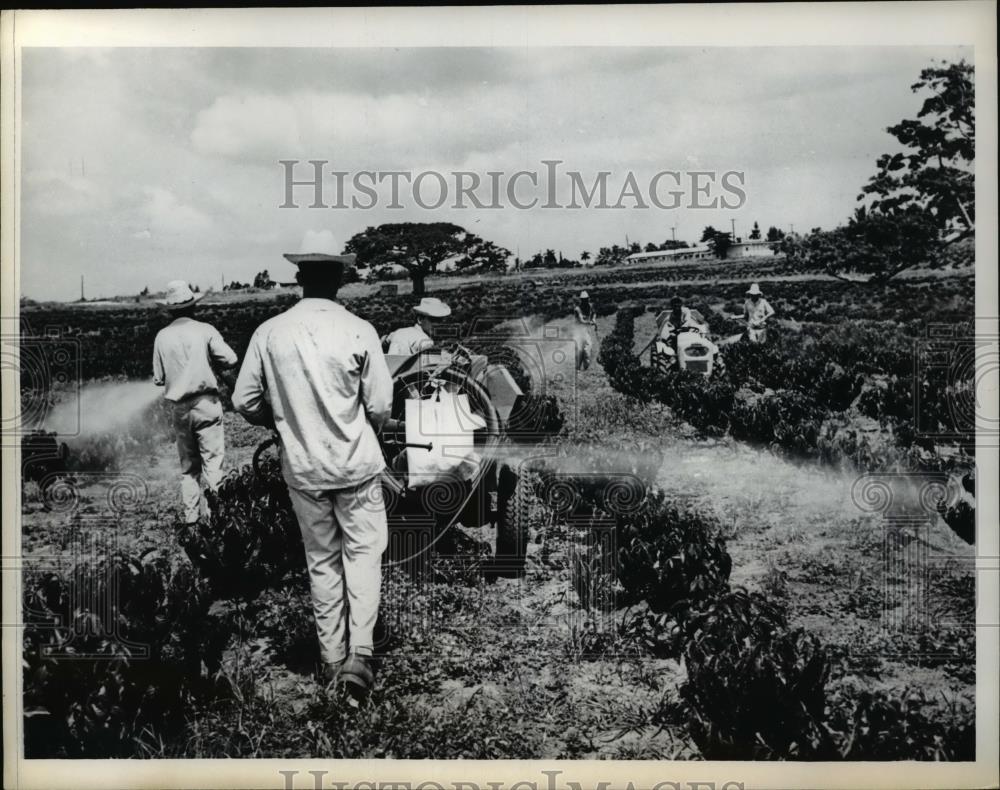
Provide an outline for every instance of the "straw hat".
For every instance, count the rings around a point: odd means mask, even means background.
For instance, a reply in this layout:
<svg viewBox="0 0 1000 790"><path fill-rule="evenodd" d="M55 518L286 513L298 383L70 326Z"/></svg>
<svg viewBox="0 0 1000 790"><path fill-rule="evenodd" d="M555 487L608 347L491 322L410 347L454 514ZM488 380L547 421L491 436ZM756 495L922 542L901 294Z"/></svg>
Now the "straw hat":
<svg viewBox="0 0 1000 790"><path fill-rule="evenodd" d="M194 304L204 297L205 293L194 293L187 282L182 280L174 280L167 283L167 289L165 298L161 300L157 300L160 305L172 310L186 307Z"/></svg>
<svg viewBox="0 0 1000 790"><path fill-rule="evenodd" d="M579 297L581 299L589 299L589 295L587 291L585 290L584 290L580 292Z"/></svg>
<svg viewBox="0 0 1000 790"><path fill-rule="evenodd" d="M418 305L414 307L414 311L418 314L434 318L440 318L445 317L451 314L451 308L439 299L432 297L423 297Z"/></svg>
<svg viewBox="0 0 1000 790"><path fill-rule="evenodd" d="M316 231L310 230L305 232L299 253L285 253L284 258L297 265L308 262L325 262L338 263L344 265L353 265L357 256L353 254L340 254L341 247L337 243L333 233L328 230Z"/></svg>
<svg viewBox="0 0 1000 790"><path fill-rule="evenodd" d="M747 295L756 296L761 296L762 292L757 282L751 284L751 286L746 292Z"/></svg>

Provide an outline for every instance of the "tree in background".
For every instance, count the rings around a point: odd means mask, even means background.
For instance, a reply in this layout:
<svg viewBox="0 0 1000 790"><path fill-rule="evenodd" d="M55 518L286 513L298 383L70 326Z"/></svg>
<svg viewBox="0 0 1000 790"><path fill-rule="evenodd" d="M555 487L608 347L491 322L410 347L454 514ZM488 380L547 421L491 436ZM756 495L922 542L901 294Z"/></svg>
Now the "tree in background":
<svg viewBox="0 0 1000 790"><path fill-rule="evenodd" d="M587 251L582 251L580 257L581 262L585 262L591 259L591 254Z"/></svg>
<svg viewBox="0 0 1000 790"><path fill-rule="evenodd" d="M929 252L934 246L938 236L937 229L926 213L913 206L889 215L881 212L868 212L861 206L846 225L825 232L817 228L802 237L787 237L780 242L780 248L791 261L804 261L809 267L823 270L839 279L850 281L884 281L920 262L927 261ZM852 278L851 273L864 276Z"/></svg>
<svg viewBox="0 0 1000 790"><path fill-rule="evenodd" d="M368 228L352 237L345 246L345 252L357 254L357 268L362 269L369 268L376 280L390 277L396 265L406 270L413 284L413 293L417 296L425 295L425 279L444 261L470 256L482 248L483 240L452 223L438 222L434 223L390 223Z"/></svg>
<svg viewBox="0 0 1000 790"><path fill-rule="evenodd" d="M903 152L878 158L878 171L857 196L863 203L846 225L824 232L817 228L805 237L783 238L780 249L791 260L846 280L883 282L911 267L924 264L934 268L948 265L947 246L970 239L974 234L974 68L964 61L924 69L911 88L914 92L929 92L916 119L907 119L887 130L907 149Z"/></svg>
<svg viewBox="0 0 1000 790"><path fill-rule="evenodd" d="M780 242L786 235L782 230L774 226L770 226L766 235L766 241L774 243L775 242Z"/></svg>
<svg viewBox="0 0 1000 790"><path fill-rule="evenodd" d="M749 235L750 240L761 240L761 231L757 221L755 220L750 234Z"/></svg>
<svg viewBox="0 0 1000 790"><path fill-rule="evenodd" d="M507 262L511 255L510 251L497 245L491 241L486 241L479 239L477 243L472 244L468 252L456 262L456 268L469 271L507 273Z"/></svg>
<svg viewBox="0 0 1000 790"><path fill-rule="evenodd" d="M598 255L595 261L595 265L616 265L621 263L629 254L628 250L616 244L609 247L600 247Z"/></svg>
<svg viewBox="0 0 1000 790"><path fill-rule="evenodd" d="M274 286L275 284L271 279L268 271L266 270L257 273L254 278L253 285L254 288L268 289Z"/></svg>
<svg viewBox="0 0 1000 790"><path fill-rule="evenodd" d="M725 258L729 248L732 244L732 238L730 233L716 230L713 226L706 226L702 233L701 242L708 244L717 258L721 259Z"/></svg>
<svg viewBox="0 0 1000 790"><path fill-rule="evenodd" d="M974 186L975 131L974 67L963 60L956 64L947 64L922 70L918 81L911 86L912 92L929 92L916 119L906 119L887 130L907 150L894 154L884 154L877 161L878 171L862 189L859 200L869 198L868 211L889 214L915 207L930 216L941 233L956 240L974 234L975 199Z"/></svg>

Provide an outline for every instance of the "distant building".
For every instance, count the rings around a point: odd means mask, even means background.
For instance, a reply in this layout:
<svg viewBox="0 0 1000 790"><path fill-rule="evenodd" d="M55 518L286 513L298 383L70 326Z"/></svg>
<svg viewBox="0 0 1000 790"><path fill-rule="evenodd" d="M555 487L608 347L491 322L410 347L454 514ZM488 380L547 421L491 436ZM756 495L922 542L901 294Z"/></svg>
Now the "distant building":
<svg viewBox="0 0 1000 790"><path fill-rule="evenodd" d="M736 259L762 257L770 257L774 255L773 243L765 240L739 240L728 248L726 256L727 259Z"/></svg>
<svg viewBox="0 0 1000 790"><path fill-rule="evenodd" d="M663 263L667 264L710 259L714 257L712 250L707 246L695 246L691 247L635 253L630 255L625 259L628 264L650 264Z"/></svg>

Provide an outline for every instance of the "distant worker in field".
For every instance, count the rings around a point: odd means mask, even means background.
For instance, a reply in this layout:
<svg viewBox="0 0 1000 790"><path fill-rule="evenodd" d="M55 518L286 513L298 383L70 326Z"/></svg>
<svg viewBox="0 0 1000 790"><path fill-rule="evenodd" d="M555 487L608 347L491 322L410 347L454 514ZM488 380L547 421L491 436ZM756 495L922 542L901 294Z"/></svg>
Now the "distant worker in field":
<svg viewBox="0 0 1000 790"><path fill-rule="evenodd" d="M747 298L744 304L744 316L747 326L747 340L756 343L766 342L767 336L766 323L776 312L763 296L758 283L752 283L751 287L746 292Z"/></svg>
<svg viewBox="0 0 1000 790"><path fill-rule="evenodd" d="M233 394L233 406L251 423L276 428L280 441L283 475L303 538L325 681L347 684L356 695L367 693L373 680L374 629L380 601L381 557L388 544L388 527L379 478L386 464L376 434L390 414L393 385L375 328L335 301L346 265L353 264L355 255L341 255L331 232L307 232L299 254L285 254L286 259L298 266L297 282L302 286L302 299L291 308L261 324L253 334Z"/></svg>
<svg viewBox="0 0 1000 790"><path fill-rule="evenodd" d="M661 344L668 345L676 351L677 343L677 335L680 329L692 321L692 311L683 305L683 301L678 295L671 298L670 309L662 312L657 316L658 332L657 340L658 350L662 352Z"/></svg>
<svg viewBox="0 0 1000 790"><path fill-rule="evenodd" d="M203 493L202 483L213 500L221 481L224 450L223 410L219 397L216 369L226 369L237 365L237 355L212 325L194 319L195 306L204 294L194 293L184 280L168 282L166 298L158 302L174 315L174 320L156 335L153 353L153 379L156 386L165 386L164 397L170 404L182 475L181 489L185 524L193 524L209 515L209 501Z"/></svg>
<svg viewBox="0 0 1000 790"><path fill-rule="evenodd" d="M425 296L413 310L416 316L416 321L414 325L398 329L388 334L383 340L383 346L386 350L386 355L412 355L434 346L433 333L435 324L452 313L450 307L439 299Z"/></svg>
<svg viewBox="0 0 1000 790"><path fill-rule="evenodd" d="M593 343L590 327L596 330L597 324L595 311L587 291L583 290L579 295L577 304L574 310L575 325L573 339L577 346L576 365L576 370L587 370L591 362Z"/></svg>

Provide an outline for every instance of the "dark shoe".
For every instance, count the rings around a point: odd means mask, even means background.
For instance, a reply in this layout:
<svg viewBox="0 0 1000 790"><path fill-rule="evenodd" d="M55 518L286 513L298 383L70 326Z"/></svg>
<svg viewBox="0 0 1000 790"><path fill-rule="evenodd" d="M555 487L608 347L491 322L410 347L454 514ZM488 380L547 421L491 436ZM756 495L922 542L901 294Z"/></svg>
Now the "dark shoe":
<svg viewBox="0 0 1000 790"><path fill-rule="evenodd" d="M373 661L372 657L355 653L351 653L340 668L338 682L347 686L349 691L356 696L366 695L371 689L374 678Z"/></svg>
<svg viewBox="0 0 1000 790"><path fill-rule="evenodd" d="M334 683L338 682L341 670L344 664L344 660L332 663L323 662L319 674L319 679L321 684L327 687Z"/></svg>

